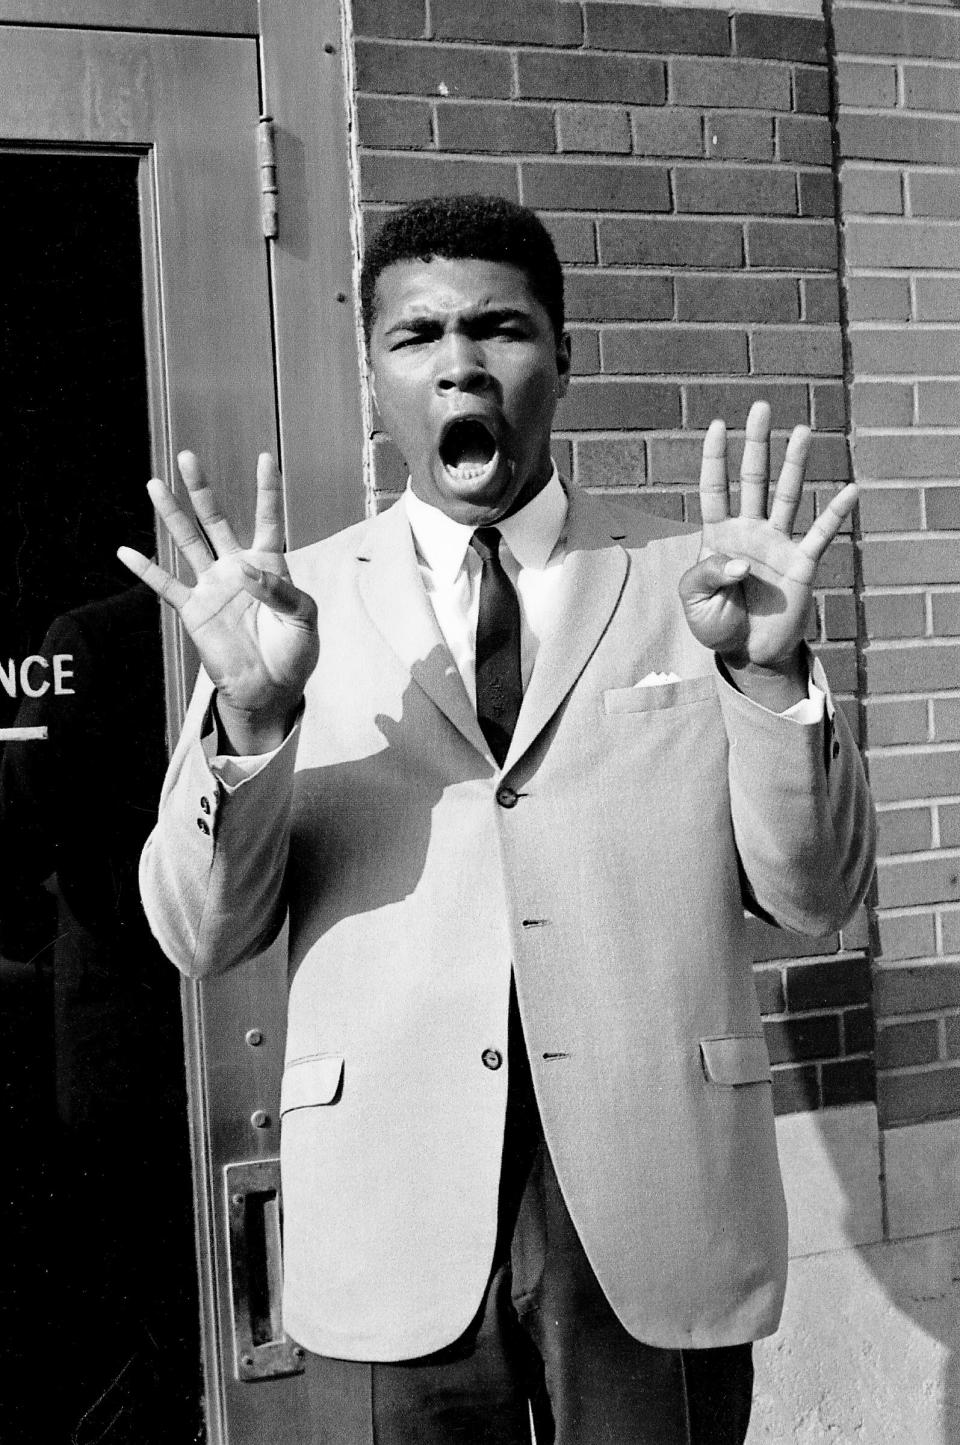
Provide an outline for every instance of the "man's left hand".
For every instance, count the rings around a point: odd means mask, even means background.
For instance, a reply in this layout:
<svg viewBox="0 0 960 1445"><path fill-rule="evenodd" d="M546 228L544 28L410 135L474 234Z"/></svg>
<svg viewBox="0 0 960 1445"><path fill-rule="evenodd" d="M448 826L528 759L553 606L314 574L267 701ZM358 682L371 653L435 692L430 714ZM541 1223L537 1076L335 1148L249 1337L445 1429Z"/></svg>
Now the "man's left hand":
<svg viewBox="0 0 960 1445"><path fill-rule="evenodd" d="M716 653L742 692L779 712L807 696L807 678L801 650L817 567L824 552L856 504L858 492L854 483L843 487L800 540L793 541L792 532L803 489L803 479L810 443L809 427L794 428L768 513L770 409L766 402L756 402L749 412L742 463L739 516L731 516L726 457L726 429L722 420L711 423L704 442L700 486L703 530L699 560L681 579L679 590L687 621L696 639Z"/></svg>

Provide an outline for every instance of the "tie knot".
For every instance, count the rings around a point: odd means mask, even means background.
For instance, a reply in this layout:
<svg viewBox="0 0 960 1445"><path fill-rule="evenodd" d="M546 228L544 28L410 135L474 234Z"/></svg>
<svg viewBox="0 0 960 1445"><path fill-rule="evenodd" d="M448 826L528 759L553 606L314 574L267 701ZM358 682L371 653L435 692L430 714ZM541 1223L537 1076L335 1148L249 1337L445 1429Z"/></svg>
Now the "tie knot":
<svg viewBox="0 0 960 1445"><path fill-rule="evenodd" d="M501 534L498 528L491 526L476 528L471 538L470 544L484 563L498 558L501 539Z"/></svg>

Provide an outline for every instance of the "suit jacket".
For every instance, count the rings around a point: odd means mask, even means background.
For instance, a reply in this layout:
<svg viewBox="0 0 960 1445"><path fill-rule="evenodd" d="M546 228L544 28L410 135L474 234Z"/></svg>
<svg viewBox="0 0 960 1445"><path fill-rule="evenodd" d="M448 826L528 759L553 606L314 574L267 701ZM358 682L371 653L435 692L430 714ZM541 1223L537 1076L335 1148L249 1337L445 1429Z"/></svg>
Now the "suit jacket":
<svg viewBox="0 0 960 1445"><path fill-rule="evenodd" d="M198 742L210 685L200 685L165 783L158 826L143 855L142 888L156 936L184 972L197 977L251 959L290 917L289 1024L281 1106L285 1239L284 1327L309 1349L334 1356L382 1360L415 1357L451 1343L473 1318L491 1269L507 1085L507 1016L512 967L545 1135L570 1212L600 1283L627 1330L654 1346L712 1346L744 1341L776 1328L785 1284L786 1228L773 1125L770 1076L745 934L744 901L785 927L816 935L835 929L861 901L872 871L873 818L858 753L842 718L806 727L756 707L719 677L714 660L686 628L676 582L697 555L698 536L665 521L573 491L557 623L542 643L504 768L497 769L424 593L402 506L290 557L293 579L318 599L322 643L299 734L257 775L228 796L211 775ZM677 673L680 682L634 687L650 671Z"/></svg>

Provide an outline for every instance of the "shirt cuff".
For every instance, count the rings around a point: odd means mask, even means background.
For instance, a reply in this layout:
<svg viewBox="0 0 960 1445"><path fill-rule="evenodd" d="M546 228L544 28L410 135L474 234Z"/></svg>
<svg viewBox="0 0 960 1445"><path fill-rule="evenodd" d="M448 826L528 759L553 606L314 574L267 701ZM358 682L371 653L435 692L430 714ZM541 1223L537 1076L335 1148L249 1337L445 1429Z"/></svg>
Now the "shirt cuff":
<svg viewBox="0 0 960 1445"><path fill-rule="evenodd" d="M805 648L808 670L808 695L781 713L777 713L741 693L750 706L801 725L808 726L821 724L825 714L832 723L835 710L822 662ZM722 675L731 685L735 687L718 657L717 661Z"/></svg>
<svg viewBox="0 0 960 1445"><path fill-rule="evenodd" d="M204 720L200 743L210 771L228 794L257 775L288 746L298 733L303 710L302 704L290 731L278 747L265 754L249 755L220 754L216 751L219 740L213 700L212 699Z"/></svg>

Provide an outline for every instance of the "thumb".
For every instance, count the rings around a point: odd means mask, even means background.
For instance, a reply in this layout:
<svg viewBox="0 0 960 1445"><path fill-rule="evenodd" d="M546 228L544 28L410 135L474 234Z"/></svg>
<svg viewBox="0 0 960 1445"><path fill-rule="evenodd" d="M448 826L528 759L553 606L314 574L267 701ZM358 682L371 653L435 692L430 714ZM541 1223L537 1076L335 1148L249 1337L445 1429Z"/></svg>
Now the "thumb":
<svg viewBox="0 0 960 1445"><path fill-rule="evenodd" d="M241 560L240 565L244 578L244 588L274 612L302 625L315 627L318 609L311 596L297 587L287 578L256 567L246 560Z"/></svg>
<svg viewBox="0 0 960 1445"><path fill-rule="evenodd" d="M740 584L750 572L750 563L746 559L730 557L721 553L712 553L698 560L680 579L679 592L682 601L689 605L705 601L717 594Z"/></svg>

